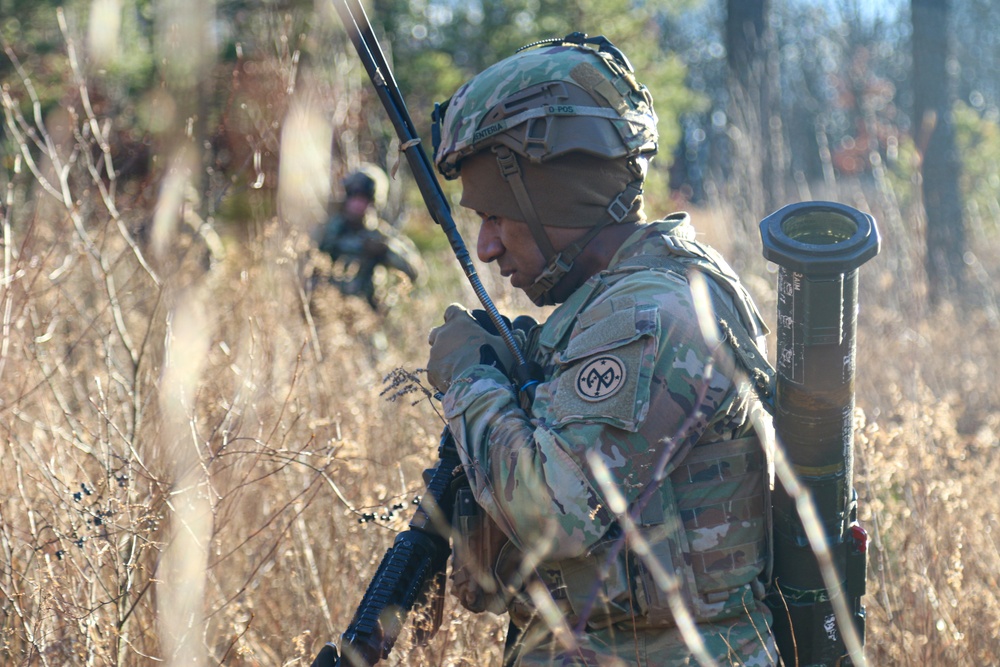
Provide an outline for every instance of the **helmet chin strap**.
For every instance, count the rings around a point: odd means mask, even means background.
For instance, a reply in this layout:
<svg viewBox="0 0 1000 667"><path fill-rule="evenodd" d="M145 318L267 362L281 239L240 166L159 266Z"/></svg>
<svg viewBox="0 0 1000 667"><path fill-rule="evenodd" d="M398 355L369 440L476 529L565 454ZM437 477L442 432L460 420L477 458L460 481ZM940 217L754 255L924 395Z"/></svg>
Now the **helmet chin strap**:
<svg viewBox="0 0 1000 667"><path fill-rule="evenodd" d="M560 252L556 251L539 218L525 186L516 155L506 145L494 146L501 175L510 188L529 228L546 261L547 265L533 283L524 290L527 296L537 305L554 305L551 291L572 268L576 259L593 238L608 225L621 223L628 215L641 195L645 169L643 165L637 162L631 166L638 177L613 199L607 208L608 219L590 228L588 232Z"/></svg>

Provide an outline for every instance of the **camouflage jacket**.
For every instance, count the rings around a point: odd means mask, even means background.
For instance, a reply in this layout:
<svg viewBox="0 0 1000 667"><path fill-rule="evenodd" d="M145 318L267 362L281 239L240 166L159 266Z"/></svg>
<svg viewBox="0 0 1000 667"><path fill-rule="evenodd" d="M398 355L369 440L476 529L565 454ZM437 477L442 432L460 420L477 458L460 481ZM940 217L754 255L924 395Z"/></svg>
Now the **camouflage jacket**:
<svg viewBox="0 0 1000 667"><path fill-rule="evenodd" d="M362 223L351 225L342 212L337 212L328 219L326 223L315 231L315 239L320 250L328 254L335 260L342 257L351 258L365 257L372 254L370 249L373 241L380 241L386 235L380 230L387 225L371 212L366 214Z"/></svg>
<svg viewBox="0 0 1000 667"><path fill-rule="evenodd" d="M631 600L637 587L653 588L651 580L628 584L635 571L649 571L641 562L620 562L601 572L591 566L621 534L623 522L648 527L657 534L651 557L680 574L695 621L726 618L754 604L749 586L764 567L765 462L749 418L755 399L725 362L725 343L707 342L703 331L715 325L706 299L694 299L685 267L720 264L744 296L731 270L711 251L702 259L687 257L680 271L663 266L656 258L677 257L676 239L693 248L693 230L684 214L645 226L623 244L605 270L592 277L528 336L527 354L546 370L529 413L522 410L509 380L497 369L479 364L468 368L452 385L442 402L476 500L520 552L521 585L532 576L544 582L555 599L570 597L577 580L603 578L600 605L607 621L641 615L651 623L674 624L671 612L656 604L657 593L647 589L644 603ZM751 328L764 328L751 304ZM579 599L569 605L578 614Z"/></svg>

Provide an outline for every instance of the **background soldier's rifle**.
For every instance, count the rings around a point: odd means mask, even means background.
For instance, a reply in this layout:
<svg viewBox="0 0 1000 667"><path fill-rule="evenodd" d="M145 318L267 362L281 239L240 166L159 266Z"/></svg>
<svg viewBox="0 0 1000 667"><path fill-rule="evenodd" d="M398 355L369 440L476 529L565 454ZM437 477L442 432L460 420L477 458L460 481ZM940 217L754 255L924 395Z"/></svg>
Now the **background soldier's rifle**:
<svg viewBox="0 0 1000 667"><path fill-rule="evenodd" d="M425 492L407 531L400 534L383 558L348 629L342 636L342 657L333 643L326 644L313 662L313 667L368 666L388 656L408 614L417 603L426 602L431 606L429 627L419 631L423 639L434 634L441 620L445 572L450 551L448 530L460 462L453 438L446 427L441 438L438 464L431 470ZM508 321L500 315L481 282L429 159L422 146L401 94L364 10L359 0L334 0L334 4L396 132L416 183L432 218L441 226L495 333L501 337L514 358L513 379L525 404L530 403L538 372L536 364L528 363L517 345Z"/></svg>

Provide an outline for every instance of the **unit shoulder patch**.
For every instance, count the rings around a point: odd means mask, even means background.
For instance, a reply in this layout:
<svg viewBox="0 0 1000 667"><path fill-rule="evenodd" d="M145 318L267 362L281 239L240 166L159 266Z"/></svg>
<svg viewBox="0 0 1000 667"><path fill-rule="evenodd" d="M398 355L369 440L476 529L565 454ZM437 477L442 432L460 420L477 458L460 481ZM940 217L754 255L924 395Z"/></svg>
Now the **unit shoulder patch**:
<svg viewBox="0 0 1000 667"><path fill-rule="evenodd" d="M590 360L581 367L577 374L574 386L579 397L585 401L592 402L602 401L615 395L626 383L626 367L620 358L614 355L604 354Z"/></svg>

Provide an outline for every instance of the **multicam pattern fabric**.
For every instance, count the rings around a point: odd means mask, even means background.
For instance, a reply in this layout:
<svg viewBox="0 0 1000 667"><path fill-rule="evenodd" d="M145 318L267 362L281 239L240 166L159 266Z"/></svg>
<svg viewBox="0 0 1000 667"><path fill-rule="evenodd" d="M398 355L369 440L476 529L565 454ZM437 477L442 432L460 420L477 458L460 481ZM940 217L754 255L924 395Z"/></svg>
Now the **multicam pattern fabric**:
<svg viewBox="0 0 1000 667"><path fill-rule="evenodd" d="M575 636L573 648L568 648L551 633L539 619L523 631L523 649L517 667L629 667L635 665L654 667L698 667L702 665L694 655L679 630L675 628L635 628L622 625L599 629ZM719 666L770 667L777 663L777 651L769 631L769 618L764 614L755 611L738 619L716 623L702 628L701 636L705 646L705 653Z"/></svg>
<svg viewBox="0 0 1000 667"><path fill-rule="evenodd" d="M316 230L315 237L319 250L327 254L333 263L339 265L345 275L342 279L332 280L345 294L363 296L372 307L376 309L374 274L379 265L402 272L413 282L419 278L421 262L419 254L410 240L393 229L389 223L371 214L367 214L363 222L353 224L340 212L329 218L325 224Z"/></svg>
<svg viewBox="0 0 1000 667"><path fill-rule="evenodd" d="M593 117L612 125L619 136L617 152L604 157L623 157L656 150L657 120L649 92L609 55L587 47L563 45L539 48L518 53L491 66L462 86L448 102L441 130L441 141L435 152L435 162L445 178L455 178L458 173L458 162L466 156L484 149L499 137L532 120L547 117ZM502 103L513 108L519 107L516 95L534 86L549 82L561 82L587 91L594 104L535 104L520 102L526 109L507 115L497 107ZM569 145L552 147L546 158L579 148Z"/></svg>
<svg viewBox="0 0 1000 667"><path fill-rule="evenodd" d="M774 664L777 660L769 630L770 616L753 591L766 559L766 464L749 418L755 399L725 369L723 348L706 342L687 275L635 266L634 258L670 254L669 236L691 232L676 219L645 226L623 245L606 270L591 278L529 336L528 355L543 366L546 379L539 385L529 414L522 410L508 379L496 368L476 364L458 376L442 401L476 501L511 540L495 563L483 564L484 569L515 574L497 585L508 590L508 610L528 642L518 665L694 664L691 647L678 632L687 620L694 620L707 654L721 664ZM567 635L585 649L567 651Z"/></svg>

